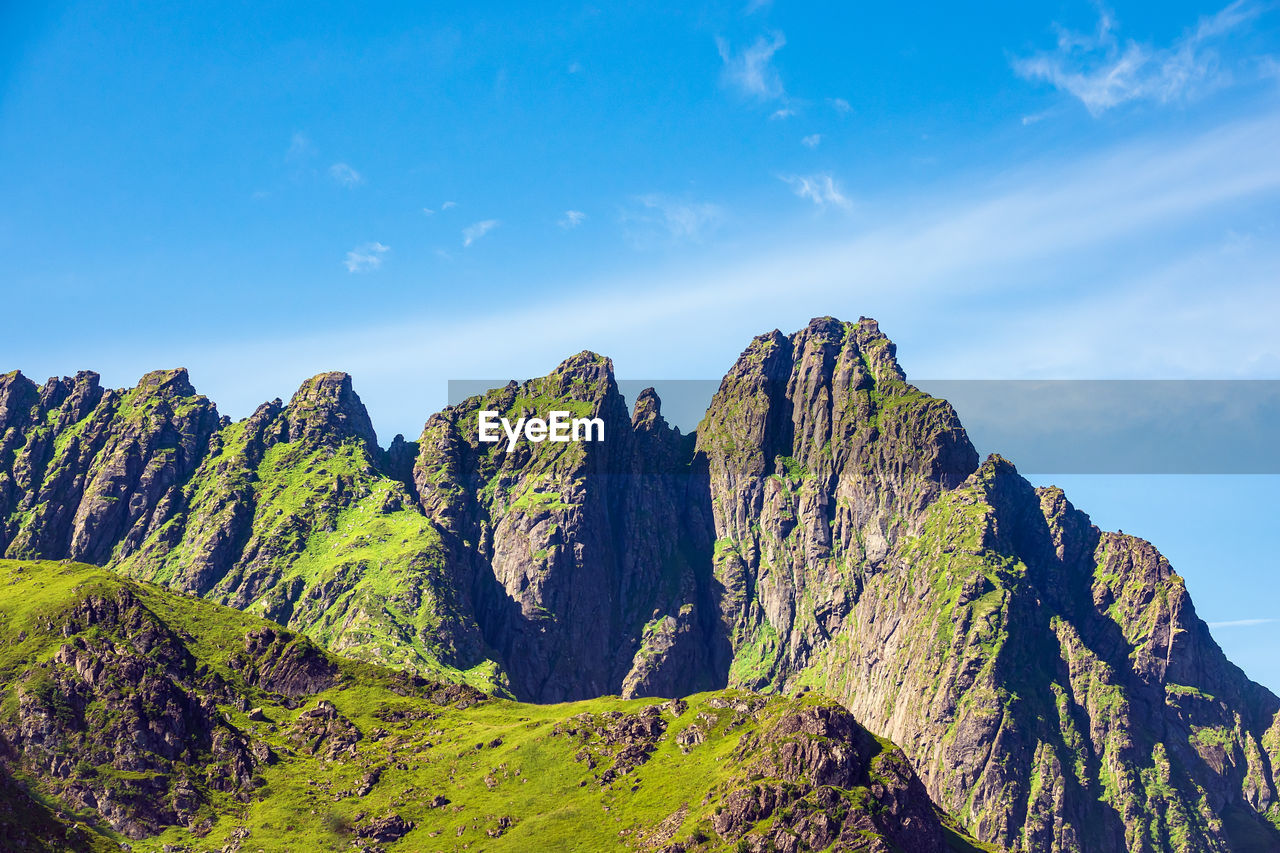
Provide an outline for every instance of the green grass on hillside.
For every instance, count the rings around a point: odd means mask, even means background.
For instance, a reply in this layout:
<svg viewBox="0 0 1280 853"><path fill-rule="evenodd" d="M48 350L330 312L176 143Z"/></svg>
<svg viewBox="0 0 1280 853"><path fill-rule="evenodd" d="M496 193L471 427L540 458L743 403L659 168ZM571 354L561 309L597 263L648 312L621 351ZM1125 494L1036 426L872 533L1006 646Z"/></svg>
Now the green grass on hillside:
<svg viewBox="0 0 1280 853"><path fill-rule="evenodd" d="M218 677L237 689L218 698L217 709L234 730L271 748L278 761L256 767L257 787L245 802L214 791L199 816L209 822L201 835L174 826L153 837L129 842L133 851L219 850L239 839L243 850L284 851L348 850L371 819L395 813L416 826L389 849L421 851L492 850L587 851L653 849L673 839L706 839L700 850L736 849L716 834L711 823L725 796L736 789L770 782L754 769L759 752L742 752L749 739L802 708L831 704L819 695L761 697L741 690L704 693L680 702L609 697L567 704L538 706L491 698L439 705L395 671L334 657L341 674L337 686L296 703L246 684L232 661L245 650L246 633L265 624L251 615L80 564L0 561L0 678L5 686L0 725L10 730L18 713L18 700L58 674L55 653L78 635L119 647L130 640L110 625L84 626L68 637L66 612L86 598L109 599L127 592L156 620L180 637L204 679ZM361 732L353 754L327 760L324 740L299 738L294 724L321 701L328 701ZM615 761L627 745L609 738L610 726L645 713L658 715L665 727L648 758L632 769ZM79 770L125 793L147 776L106 766ZM850 802L876 805L868 788L846 792ZM953 832L956 850L982 849ZM122 838L98 822L99 841ZM250 720L249 707L260 708L266 720ZM896 754L896 748L883 741L878 748ZM38 789L45 780L27 779Z"/></svg>

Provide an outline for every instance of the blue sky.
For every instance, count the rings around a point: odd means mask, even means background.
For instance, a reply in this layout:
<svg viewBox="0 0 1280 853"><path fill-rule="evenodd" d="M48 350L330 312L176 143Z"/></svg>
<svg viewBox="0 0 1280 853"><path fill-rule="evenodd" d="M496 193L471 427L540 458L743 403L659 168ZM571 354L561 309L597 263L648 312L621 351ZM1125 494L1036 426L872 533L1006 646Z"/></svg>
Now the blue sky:
<svg viewBox="0 0 1280 853"><path fill-rule="evenodd" d="M622 377L718 378L752 335L777 327L790 332L817 315L878 317L911 376L938 378L1280 378L1280 9L1264 3L986 4L983 9L855 4L800 5L742 2L704 5L446 4L5 4L0 10L0 242L8 323L0 340L0 369L20 368L36 378L92 367L120 387L152 368L182 364L224 412L238 418L322 369L351 371L383 438L415 433L445 398L448 378L536 376L583 347L612 355ZM1277 613L1273 478L1075 478L1069 494L1104 525L1152 537L1187 578L1202 615L1215 624L1270 619ZM1280 621L1215 627L1216 637L1253 675L1280 690Z"/></svg>

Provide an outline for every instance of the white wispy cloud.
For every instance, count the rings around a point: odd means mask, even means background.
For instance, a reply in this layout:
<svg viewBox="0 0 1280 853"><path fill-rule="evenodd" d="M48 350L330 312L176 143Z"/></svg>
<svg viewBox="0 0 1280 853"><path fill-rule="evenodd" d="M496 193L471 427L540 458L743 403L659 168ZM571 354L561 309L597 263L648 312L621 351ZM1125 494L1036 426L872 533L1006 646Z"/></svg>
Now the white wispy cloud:
<svg viewBox="0 0 1280 853"><path fill-rule="evenodd" d="M1014 71L1026 79L1041 80L1077 98L1095 116L1129 101L1148 100L1164 103L1190 98L1231 82L1232 70L1219 51L1224 42L1264 10L1251 0L1237 0L1215 14L1201 19L1168 46L1158 47L1116 37L1116 22L1110 10L1100 7L1098 28L1091 34L1076 33L1059 27L1056 49L1013 60Z"/></svg>
<svg viewBox="0 0 1280 853"><path fill-rule="evenodd" d="M362 273L378 269L382 265L383 257L391 248L388 246L376 241L363 244L348 252L344 261L345 265L349 273Z"/></svg>
<svg viewBox="0 0 1280 853"><path fill-rule="evenodd" d="M1210 628L1249 627L1274 623L1278 620L1273 618L1251 618L1212 622L1207 623Z"/></svg>
<svg viewBox="0 0 1280 853"><path fill-rule="evenodd" d="M724 84L745 96L761 100L779 99L785 95L785 90L778 72L772 65L773 55L786 44L783 33L775 32L767 38L761 36L749 47L735 54L725 39L716 38L719 54L724 64L721 79Z"/></svg>
<svg viewBox="0 0 1280 853"><path fill-rule="evenodd" d="M795 111L789 108L781 108L776 110L769 116L770 120L782 120L796 115Z"/></svg>
<svg viewBox="0 0 1280 853"><path fill-rule="evenodd" d="M349 165L343 162L336 162L329 167L329 175L336 183L347 188L353 188L364 183L364 179L362 175Z"/></svg>
<svg viewBox="0 0 1280 853"><path fill-rule="evenodd" d="M846 210L852 207L851 201L845 196L832 176L828 174L816 174L811 176L789 175L782 175L778 177L789 185L797 196L810 201L821 208L835 206Z"/></svg>
<svg viewBox="0 0 1280 853"><path fill-rule="evenodd" d="M844 114L850 112L852 108L848 101L843 98L836 97L838 98L828 98L827 101L838 113Z"/></svg>
<svg viewBox="0 0 1280 853"><path fill-rule="evenodd" d="M501 224L499 220L493 219L489 219L476 222L466 227L462 231L463 241L462 245L467 248L483 237Z"/></svg>
<svg viewBox="0 0 1280 853"><path fill-rule="evenodd" d="M430 216L434 215L435 211L433 209L424 207L422 211L426 216Z"/></svg>
<svg viewBox="0 0 1280 853"><path fill-rule="evenodd" d="M296 165L300 162L307 159L316 153L315 147L307 135L301 132L295 132L291 138L290 144L285 156L286 162Z"/></svg>
<svg viewBox="0 0 1280 853"><path fill-rule="evenodd" d="M440 209L442 211L457 207L457 202L453 201L446 201L441 204Z"/></svg>
<svg viewBox="0 0 1280 853"><path fill-rule="evenodd" d="M654 242L657 237L678 241L700 242L720 225L724 217L724 210L714 203L681 199L658 193L651 193L635 198L637 206L623 212L622 218L632 242L638 246L646 246Z"/></svg>
<svg viewBox="0 0 1280 853"><path fill-rule="evenodd" d="M575 228L583 222L587 218L584 212L576 210L566 210L557 223L561 227L567 229Z"/></svg>
<svg viewBox="0 0 1280 853"><path fill-rule="evenodd" d="M813 149L819 146L823 138L822 134L816 133L805 136L801 140L802 144L807 147Z"/></svg>

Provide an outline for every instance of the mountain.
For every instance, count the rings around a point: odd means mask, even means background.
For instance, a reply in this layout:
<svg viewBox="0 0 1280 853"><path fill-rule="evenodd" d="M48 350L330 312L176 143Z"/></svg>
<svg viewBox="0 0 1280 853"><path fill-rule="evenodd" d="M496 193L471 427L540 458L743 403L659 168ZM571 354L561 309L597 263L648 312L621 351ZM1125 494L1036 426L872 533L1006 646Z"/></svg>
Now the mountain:
<svg viewBox="0 0 1280 853"><path fill-rule="evenodd" d="M726 589L721 612L737 653L731 683L763 690L814 686L841 700L863 724L901 744L934 798L979 837L1012 849L1041 851L1280 850L1274 766L1280 755L1280 700L1227 661L1194 610L1183 583L1152 545L1134 537L1100 531L1055 488L1035 489L997 455L980 464L951 407L906 385L891 344L871 321L845 325L824 318L789 339L775 333L756 339L725 378L698 435L698 449L709 458L716 515L716 574Z"/></svg>
<svg viewBox="0 0 1280 853"><path fill-rule="evenodd" d="M484 657L479 631L454 596L455 586L438 575L448 568L438 530L416 508L409 483L390 477L403 445L380 451L368 415L345 374L323 374L305 382L286 406L277 400L261 405L248 419L232 424L191 387L185 369L149 373L135 390L102 390L96 374L86 372L38 387L16 372L0 378L0 542L7 557L84 560L301 627L334 650L426 673L443 672L492 687L500 683L496 667Z"/></svg>
<svg viewBox="0 0 1280 853"><path fill-rule="evenodd" d="M791 699L727 690L668 701L600 699L566 705L531 705L490 698L477 690L335 657L274 623L82 564L5 561L0 563L0 673L7 697L0 710L0 825L7 850L218 850L650 849L668 851L799 849L971 851L981 850L934 807L900 750L866 732L840 705L811 693Z"/></svg>
<svg viewBox="0 0 1280 853"><path fill-rule="evenodd" d="M877 323L819 318L789 337L776 331L754 339L726 375L695 435L683 435L663 420L658 395L646 390L629 413L606 357L580 352L544 378L509 384L430 416L417 443L397 437L384 452L346 374L323 374L236 424L223 419L180 370L148 374L135 390L104 391L93 373L36 385L17 373L0 376L0 548L8 559L81 560L269 618L341 654L528 702L594 701L605 695L674 697L729 687L767 694L830 696L872 732L896 742L934 801L980 839L1013 851L1280 850L1275 764L1280 757L1280 700L1228 662L1195 612L1181 580L1153 546L1134 537L1100 531L1056 489L1035 489L1001 456L979 459L952 407L910 386ZM478 413L544 417L553 409L603 421L603 442L479 442Z"/></svg>

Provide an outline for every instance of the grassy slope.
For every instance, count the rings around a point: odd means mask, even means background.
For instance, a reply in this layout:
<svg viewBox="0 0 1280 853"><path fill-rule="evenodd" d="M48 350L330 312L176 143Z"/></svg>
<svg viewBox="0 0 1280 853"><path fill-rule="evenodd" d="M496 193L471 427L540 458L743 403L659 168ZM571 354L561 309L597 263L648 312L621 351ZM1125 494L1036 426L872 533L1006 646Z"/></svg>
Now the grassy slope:
<svg viewBox="0 0 1280 853"><path fill-rule="evenodd" d="M460 603L442 595L450 589L439 534L422 514L406 506L412 501L402 485L379 474L364 447L352 439L332 448L298 441L273 445L257 465L247 457L243 422L225 427L220 441L187 487L187 510L169 524L188 528L176 542L169 542L170 530L158 530L141 550L112 565L127 576L184 588L184 577L209 549L209 533L223 523L233 495L252 508L252 533L247 547L258 554L252 567L237 567L207 594L213 599L232 604L247 571L272 578L257 599L246 606L249 612L278 619L348 657L409 669L428 676L468 682L486 690L501 690L505 681L495 662L485 659L460 668L445 662L457 658L441 639L464 634L467 627Z"/></svg>
<svg viewBox="0 0 1280 853"><path fill-rule="evenodd" d="M177 826L147 840L131 842L135 851L159 850L166 843L216 851L247 827L244 850L349 850L354 824L394 811L417 826L391 849L434 850L483 849L590 851L644 847L660 824L676 840L700 833L717 840L709 824L721 794L759 780L735 751L743 737L806 705L829 704L817 696L763 699L732 691L690 697L682 714L662 713L668 727L650 760L607 786L597 779L610 765L610 754L589 725L608 712L637 713L655 701L606 698L562 705L536 706L489 698L466 709L395 693L396 674L379 667L342 659L343 684L287 708L280 697L247 686L226 662L244 647L245 632L264 623L251 615L79 564L0 562L0 681L6 686L0 711L7 719L17 712L17 694L65 642L57 615L90 594L109 595L127 586L155 616L181 634L196 659L243 689L248 701L264 710L268 722L254 722L235 704L218 707L235 728L270 745L281 761L259 769L263 784L247 804L216 793L206 814L215 822L202 840ZM287 736L294 720L326 699L363 732L355 756L331 761L308 754L303 745ZM707 740L686 750L676 741L681 730L701 721ZM381 768L381 778L364 797L352 794L373 768ZM730 704L736 698L764 702L754 713L739 713ZM575 757L585 749L599 761L594 769ZM956 850L981 849L956 835ZM451 803L433 809L429 802L439 794ZM885 754L897 751L886 741Z"/></svg>

